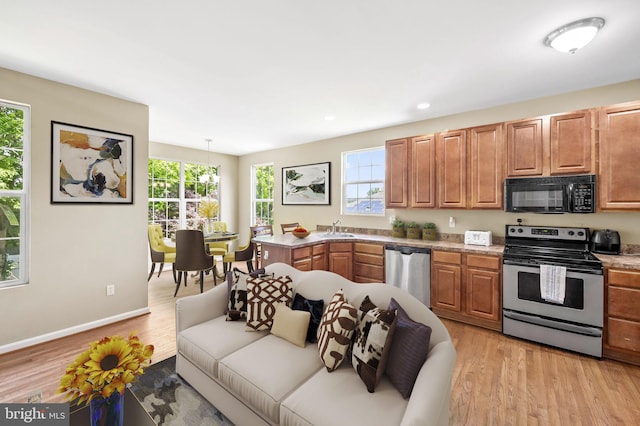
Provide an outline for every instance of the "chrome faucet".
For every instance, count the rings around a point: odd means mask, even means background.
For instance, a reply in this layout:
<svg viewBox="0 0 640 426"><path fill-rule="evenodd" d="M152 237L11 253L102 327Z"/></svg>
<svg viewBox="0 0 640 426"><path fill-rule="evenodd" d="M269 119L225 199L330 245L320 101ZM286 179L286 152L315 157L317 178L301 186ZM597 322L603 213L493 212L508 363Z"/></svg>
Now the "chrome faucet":
<svg viewBox="0 0 640 426"><path fill-rule="evenodd" d="M340 223L342 221L339 219L335 221L332 224L332 234L336 234L336 224Z"/></svg>

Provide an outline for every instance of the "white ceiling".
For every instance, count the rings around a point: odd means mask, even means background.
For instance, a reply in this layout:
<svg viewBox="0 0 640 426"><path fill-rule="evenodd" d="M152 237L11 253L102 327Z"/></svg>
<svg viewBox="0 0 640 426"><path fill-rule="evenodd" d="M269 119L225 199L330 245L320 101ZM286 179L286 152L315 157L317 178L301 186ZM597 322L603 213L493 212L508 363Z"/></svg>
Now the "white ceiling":
<svg viewBox="0 0 640 426"><path fill-rule="evenodd" d="M0 66L149 105L151 141L207 149L205 139L212 138L212 151L238 155L309 142L419 120L640 78L640 0L454 0L440 1L418 0L183 0L112 0L99 2L83 0L6 0L0 9ZM607 22L594 41L574 55L559 53L543 45L545 35L563 24L593 16L601 16ZM423 101L433 105L426 110L415 109ZM326 115L335 115L335 121L325 121Z"/></svg>

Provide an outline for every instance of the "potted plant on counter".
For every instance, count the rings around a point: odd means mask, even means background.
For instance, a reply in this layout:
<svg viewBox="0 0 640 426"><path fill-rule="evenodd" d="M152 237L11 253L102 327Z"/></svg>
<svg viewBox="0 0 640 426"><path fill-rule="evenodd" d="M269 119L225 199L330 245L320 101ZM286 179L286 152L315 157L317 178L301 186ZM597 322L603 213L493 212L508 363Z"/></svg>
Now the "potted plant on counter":
<svg viewBox="0 0 640 426"><path fill-rule="evenodd" d="M421 237L420 230L420 226L418 223L414 222L410 222L406 224L406 228L407 238L412 239L420 239Z"/></svg>
<svg viewBox="0 0 640 426"><path fill-rule="evenodd" d="M423 225L422 234L422 239L425 240L436 240L437 236L436 224L429 222Z"/></svg>
<svg viewBox="0 0 640 426"><path fill-rule="evenodd" d="M392 237L400 238L404 238L405 236L405 232L404 223L403 221L399 219L395 219L392 224Z"/></svg>

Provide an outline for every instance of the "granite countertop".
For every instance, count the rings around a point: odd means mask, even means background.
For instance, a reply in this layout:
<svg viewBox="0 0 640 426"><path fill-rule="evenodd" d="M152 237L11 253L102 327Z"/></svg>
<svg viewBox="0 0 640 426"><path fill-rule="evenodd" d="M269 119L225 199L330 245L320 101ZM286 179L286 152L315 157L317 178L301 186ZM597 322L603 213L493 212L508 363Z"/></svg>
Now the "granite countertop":
<svg viewBox="0 0 640 426"><path fill-rule="evenodd" d="M340 236L328 235L327 232L317 231L311 233L306 237L301 239L289 234L255 237L253 241L285 247L298 248L325 242L364 242L419 247L428 247L434 250L440 249L450 251L495 255L502 255L505 246L498 244L487 246L469 245L453 241L433 241L392 237L384 235L376 235L353 233L344 233ZM601 261L605 268L640 269L640 253L638 254L629 254L615 255L595 254Z"/></svg>
<svg viewBox="0 0 640 426"><path fill-rule="evenodd" d="M470 245L466 245L462 243L449 241L433 241L414 239L398 238L382 235L354 234L355 233L340 233L344 236L337 236L329 235L325 232L311 232L306 238L298 238L291 234L287 234L268 236L260 236L253 239L252 241L285 247L296 248L303 247L324 242L362 242L390 244L397 246L426 247L433 249L441 249L450 251L469 252L484 254L501 255L504 249L503 245L480 246Z"/></svg>

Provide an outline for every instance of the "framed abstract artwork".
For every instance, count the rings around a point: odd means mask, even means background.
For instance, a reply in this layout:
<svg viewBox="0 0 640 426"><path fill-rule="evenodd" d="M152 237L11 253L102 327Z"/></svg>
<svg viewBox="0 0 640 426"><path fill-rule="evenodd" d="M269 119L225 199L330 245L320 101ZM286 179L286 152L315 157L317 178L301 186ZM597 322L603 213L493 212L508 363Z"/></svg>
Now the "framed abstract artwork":
<svg viewBox="0 0 640 426"><path fill-rule="evenodd" d="M51 203L86 203L133 204L133 136L126 134L52 121L51 130L52 163L51 170Z"/></svg>
<svg viewBox="0 0 640 426"><path fill-rule="evenodd" d="M330 162L319 163L296 166L282 168L282 205L330 205Z"/></svg>

